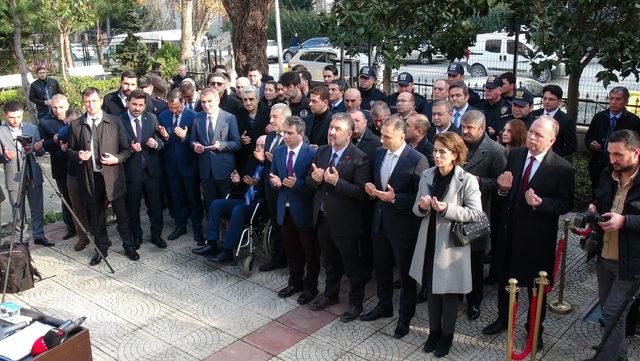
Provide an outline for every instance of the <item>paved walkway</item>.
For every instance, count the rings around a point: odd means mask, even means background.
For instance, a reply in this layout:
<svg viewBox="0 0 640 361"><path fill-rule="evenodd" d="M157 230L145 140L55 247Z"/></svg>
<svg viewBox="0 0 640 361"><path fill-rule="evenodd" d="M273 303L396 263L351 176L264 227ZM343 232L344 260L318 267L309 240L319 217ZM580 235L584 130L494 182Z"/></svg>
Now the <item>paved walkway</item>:
<svg viewBox="0 0 640 361"><path fill-rule="evenodd" d="M168 249L160 249L145 241L140 250L141 260L133 263L123 255L114 226L110 226L110 235L115 244L107 257L117 272L111 276L104 263L95 268L87 266L93 250L74 252L71 242L60 242L53 248L36 248L33 253L36 266L46 278L33 289L9 298L63 319L87 316L86 327L90 330L94 359L99 360L225 360L422 360L430 358L420 350L428 332L428 317L426 304L419 305L409 334L401 340L391 338L398 316L367 323L356 321L345 325L336 318L345 308L344 302L325 311L315 312L295 302L295 298L281 299L276 296L277 290L286 285L287 273L283 270L267 273L254 273L249 276L242 275L236 266L222 266L210 263L190 252L194 241L187 235L169 243ZM582 360L592 355L591 347L599 342L601 328L596 324L582 320L583 314L591 308L596 297L595 264L585 264L583 252L577 248L577 238L569 241L567 285L566 296L575 309L572 314L561 316L548 312L544 333L545 348L537 359L550 360ZM453 346L448 360L504 360L505 332L497 336L483 336L479 331L496 316L496 287L486 288L481 319L468 322L462 305ZM525 308L521 306L515 331L517 351L522 349L526 333L523 326ZM61 223L47 226L49 239L60 240L64 231ZM640 339L631 339L630 360L640 360ZM368 284L366 310L375 304L375 285ZM168 234L173 228L172 220L167 220L164 234ZM556 299L558 293L554 290L549 299ZM346 294L341 294L342 301L346 301Z"/></svg>

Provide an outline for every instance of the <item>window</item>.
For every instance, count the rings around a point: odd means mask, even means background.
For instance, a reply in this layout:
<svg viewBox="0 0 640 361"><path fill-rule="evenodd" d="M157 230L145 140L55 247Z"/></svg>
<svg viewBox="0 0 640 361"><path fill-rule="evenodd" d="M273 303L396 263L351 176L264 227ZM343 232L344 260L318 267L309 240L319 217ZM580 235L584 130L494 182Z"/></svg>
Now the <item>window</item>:
<svg viewBox="0 0 640 361"><path fill-rule="evenodd" d="M518 44L518 56L528 57L528 49L524 43L520 42ZM513 55L514 53L514 48L515 40L508 40L507 43L507 53Z"/></svg>
<svg viewBox="0 0 640 361"><path fill-rule="evenodd" d="M501 49L501 40L486 40L485 43L485 51L495 53L500 53Z"/></svg>
<svg viewBox="0 0 640 361"><path fill-rule="evenodd" d="M325 53L321 52L306 52L300 56L300 60L302 61L317 62L326 62L325 59Z"/></svg>

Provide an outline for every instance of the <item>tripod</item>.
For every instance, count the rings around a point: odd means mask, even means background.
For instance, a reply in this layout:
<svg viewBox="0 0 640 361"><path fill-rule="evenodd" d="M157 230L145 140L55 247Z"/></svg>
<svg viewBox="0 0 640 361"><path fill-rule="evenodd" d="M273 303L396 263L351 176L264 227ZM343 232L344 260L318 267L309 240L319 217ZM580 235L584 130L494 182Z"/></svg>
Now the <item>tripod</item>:
<svg viewBox="0 0 640 361"><path fill-rule="evenodd" d="M111 273L116 273L95 243L93 235L85 228L72 208L56 186L50 176L44 170L35 155L29 151L31 141L31 137L21 137L16 138L14 145L17 154L21 153L17 143L21 144L24 150L22 159L17 164L17 170L20 174L20 164L22 164L24 169L21 173L18 191L18 198L13 206L13 219L16 220L16 215L20 214L20 225L19 242L23 244L25 219L26 213L25 201L26 191L30 188L33 181L32 164L35 164L40 170L44 177L52 188L57 196L72 216L76 223L86 235L93 247L105 262ZM9 245L9 257L7 263L2 296L2 304L5 300L7 287L8 287L9 271L11 263L11 257L16 238L16 228L14 224Z"/></svg>

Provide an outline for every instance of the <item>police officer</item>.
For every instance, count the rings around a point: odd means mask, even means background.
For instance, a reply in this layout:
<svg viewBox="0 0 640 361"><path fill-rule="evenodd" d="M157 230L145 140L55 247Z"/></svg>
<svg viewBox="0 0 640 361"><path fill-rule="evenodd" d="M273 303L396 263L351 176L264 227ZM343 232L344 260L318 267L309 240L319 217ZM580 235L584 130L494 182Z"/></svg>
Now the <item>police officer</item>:
<svg viewBox="0 0 640 361"><path fill-rule="evenodd" d="M517 89L514 93L512 103L512 111L514 118L524 121L528 129L533 122L535 118L531 113L533 108L533 103L534 95L527 89L522 87Z"/></svg>
<svg viewBox="0 0 640 361"><path fill-rule="evenodd" d="M448 82L451 84L457 81L464 81L464 67L459 63L450 63L447 69ZM469 96L468 103L475 107L477 103L481 102L481 98L478 93L473 90L474 89L469 88Z"/></svg>
<svg viewBox="0 0 640 361"><path fill-rule="evenodd" d="M388 100L386 95L381 91L375 87L376 77L376 72L374 68L369 66L365 66L361 68L359 75L359 85L358 90L360 91L362 99L361 105L361 109L366 110L370 110L373 105L376 101L383 101L388 104Z"/></svg>
<svg viewBox="0 0 640 361"><path fill-rule="evenodd" d="M154 86L149 78L141 78L139 82L139 88L151 96L151 98L154 110L153 114L158 115L168 109L167 102L163 99L157 96L154 96ZM146 99L149 100L149 98Z"/></svg>
<svg viewBox="0 0 640 361"><path fill-rule="evenodd" d="M423 96L419 94L414 92L414 87L413 78L411 74L407 72L403 72L398 75L397 84L397 91L388 97L388 103L392 113L393 114L397 113L397 101L399 93L407 92L412 93L414 97L415 103L415 111L422 114L424 105L427 101Z"/></svg>
<svg viewBox="0 0 640 361"><path fill-rule="evenodd" d="M476 108L484 113L486 120L486 131L493 140L495 140L498 134L501 132L508 120L513 118L511 107L511 105L503 99L501 94L502 80L499 76L492 75L488 77L484 86L485 92L485 98L475 106Z"/></svg>

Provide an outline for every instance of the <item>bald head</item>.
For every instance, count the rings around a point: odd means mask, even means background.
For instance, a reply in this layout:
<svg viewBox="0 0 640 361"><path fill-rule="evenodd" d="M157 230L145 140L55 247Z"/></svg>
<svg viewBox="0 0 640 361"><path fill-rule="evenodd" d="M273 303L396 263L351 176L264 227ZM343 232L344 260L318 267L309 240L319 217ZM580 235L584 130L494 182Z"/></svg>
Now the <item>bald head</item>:
<svg viewBox="0 0 640 361"><path fill-rule="evenodd" d="M250 81L248 78L244 77L238 77L236 81L236 91L237 95L241 97L242 91L243 88L248 86L250 85Z"/></svg>
<svg viewBox="0 0 640 361"><path fill-rule="evenodd" d="M344 97L345 107L347 111L354 109L360 109L361 102L362 100L361 95L359 90L354 88L350 88L345 92Z"/></svg>

